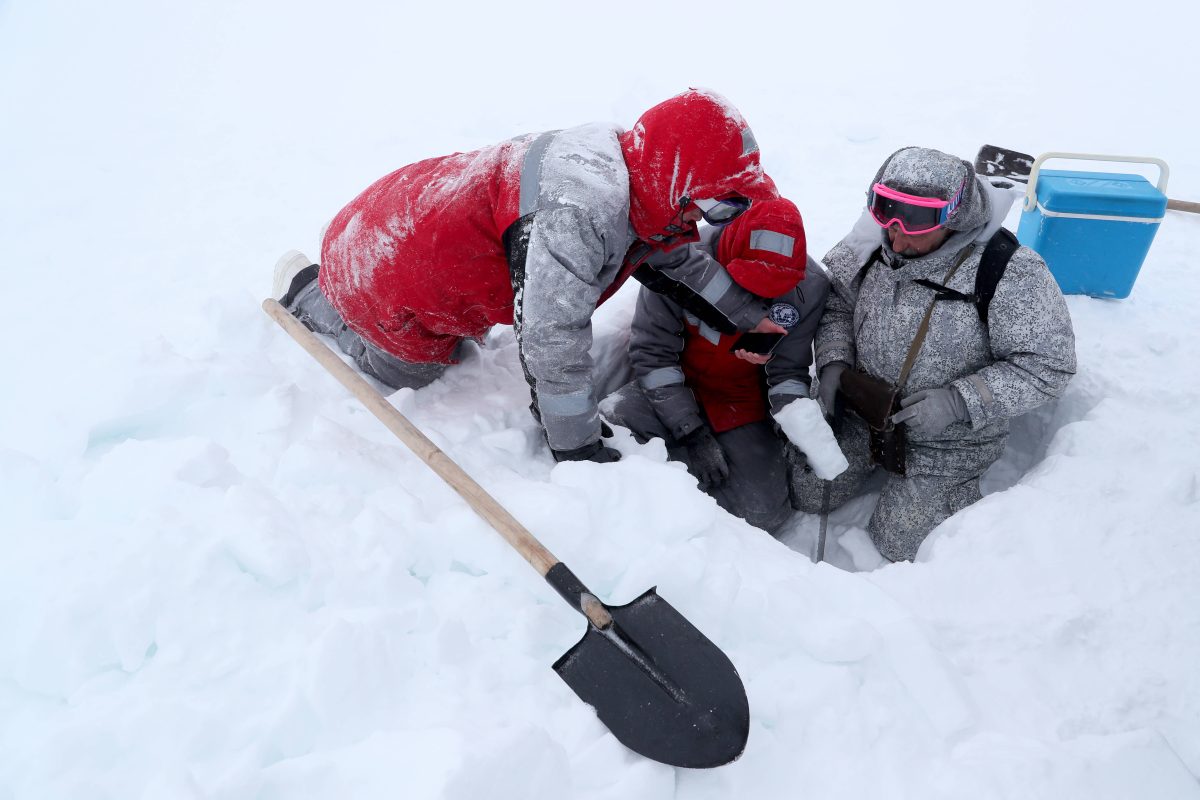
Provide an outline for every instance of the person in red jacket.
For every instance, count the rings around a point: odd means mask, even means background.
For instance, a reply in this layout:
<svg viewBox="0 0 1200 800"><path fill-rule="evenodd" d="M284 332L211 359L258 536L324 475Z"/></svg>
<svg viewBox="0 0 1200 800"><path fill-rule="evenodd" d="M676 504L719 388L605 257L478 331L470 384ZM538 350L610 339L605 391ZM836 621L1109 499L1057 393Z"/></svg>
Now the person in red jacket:
<svg viewBox="0 0 1200 800"><path fill-rule="evenodd" d="M733 218L756 200L775 197L774 185L762 170L755 136L735 108L712 92L690 90L649 109L628 132L603 123L522 136L480 150L429 159L402 168L376 181L335 216L324 235L320 267L294 251L276 266L276 293L290 311L313 330L332 335L364 371L392 387L423 387L456 361L463 340L482 336L494 324L514 324L533 405L556 460L616 461L617 452L601 443L590 356L592 312L652 253L697 240L697 220ZM655 277L688 298L699 313L741 329L770 325L761 299L730 284L720 291L723 271L692 261L688 269L662 270Z"/></svg>
<svg viewBox="0 0 1200 800"><path fill-rule="evenodd" d="M608 421L627 427L639 441L664 438L670 459L682 461L724 509L774 533L791 515L790 468L803 463L803 456L777 432L770 415L809 393L813 338L829 291L829 282L822 269L808 258L801 214L791 202L781 198L755 202L747 212L724 227L705 228L701 242L665 259L704 259L711 255L726 268L733 281L758 296L770 299L770 317L786 333L766 355L736 348L740 337L719 332L671 299L641 289L628 345L636 379L607 397L600 406Z"/></svg>

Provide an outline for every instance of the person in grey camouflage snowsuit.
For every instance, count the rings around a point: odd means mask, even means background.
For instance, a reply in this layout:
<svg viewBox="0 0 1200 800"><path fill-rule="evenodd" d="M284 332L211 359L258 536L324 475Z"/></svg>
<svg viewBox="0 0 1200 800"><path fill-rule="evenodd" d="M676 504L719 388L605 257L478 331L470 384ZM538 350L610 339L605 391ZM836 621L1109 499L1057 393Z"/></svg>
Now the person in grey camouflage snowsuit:
<svg viewBox="0 0 1200 800"><path fill-rule="evenodd" d="M979 477L1002 453L1009 430L1009 420L1061 395L1076 367L1073 329L1064 298L1041 256L1025 246L1015 250L995 290L985 324L971 298L984 247L1003 222L1013 196L975 175L969 163L939 151L909 146L893 154L882 165L870 186L916 196L958 203L938 229L913 237L893 221L877 221L868 210L853 230L824 257L834 286L815 340L819 398L829 413L845 370L858 370L896 386L923 317L934 303L928 333L900 393L903 409L891 418L906 425L908 441L904 476L890 473L867 528L876 547L889 561L912 560L928 533L949 516L980 498ZM837 440L852 466L830 485L830 507L836 508L856 493L876 467L870 460L867 425L854 413L845 413ZM798 506L811 513L821 512L823 483L811 471L801 471L794 489ZM914 282L922 279L946 286L961 296L935 301L935 290Z"/></svg>
<svg viewBox="0 0 1200 800"><path fill-rule="evenodd" d="M830 286L822 268L807 257L801 214L789 200L781 199L756 201L749 211L726 226L702 229L702 242L654 258L662 269L716 261L724 265L733 281L769 301L771 318L788 332L767 356L731 350L739 335L721 333L669 298L642 288L631 327L629 353L635 379L601 401L601 412L608 421L628 428L640 442L662 437L672 460L684 462L706 492L728 511L769 532L775 532L792 514L788 479L792 468L803 463L804 457L776 431L770 415L809 393L813 339Z"/></svg>

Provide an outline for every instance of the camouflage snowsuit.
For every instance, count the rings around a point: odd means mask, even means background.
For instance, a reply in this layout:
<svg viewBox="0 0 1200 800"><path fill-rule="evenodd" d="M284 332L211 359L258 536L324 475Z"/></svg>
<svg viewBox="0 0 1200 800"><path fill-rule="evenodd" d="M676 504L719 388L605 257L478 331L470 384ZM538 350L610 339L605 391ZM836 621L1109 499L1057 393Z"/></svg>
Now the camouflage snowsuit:
<svg viewBox="0 0 1200 800"><path fill-rule="evenodd" d="M1072 323L1063 296L1039 254L1022 246L1012 257L992 299L986 327L972 302L937 301L927 336L902 393L904 397L923 390L950 386L964 398L971 421L954 423L937 435L922 437L909 432L905 477L889 475L867 530L881 554L892 560L912 560L926 535L949 516L980 498L979 477L1003 452L1010 420L1060 395L1076 368ZM952 235L935 251L922 257L906 258L891 251L886 234L866 213L852 231L825 258L834 287L816 337L816 369L839 361L895 384L922 318L933 299L933 291L913 283L920 278L942 283L964 247L971 250L946 286L971 295L984 246L1001 225L1013 197L975 176L968 163L960 161L962 173L950 179L957 186L965 176L967 183ZM838 441L852 466L832 483L831 507L836 508L854 495L875 467L870 463L867 427L854 413L846 413ZM795 485L799 507L813 514L821 509L823 482L806 470ZM889 166L886 161L874 181L880 181Z"/></svg>
<svg viewBox="0 0 1200 800"><path fill-rule="evenodd" d="M675 442L706 423L698 400L686 384L681 359L688 335L700 335L713 344L729 346L738 335L721 335L673 301L642 288L631 328L629 351L635 379L604 399L600 407L607 420L629 428L640 441L663 438L671 459L687 463L687 450ZM770 420L759 420L714 433L729 463L729 479L709 492L725 510L764 530L774 531L791 516L789 477L783 451L784 442ZM774 351L771 360L762 368L770 411L776 412L794 400L809 395L813 340L829 290L829 279L810 257L803 281L793 290L771 301L768 305L787 304L799 312L798 320ZM701 243L654 257L657 268L699 274L720 268L713 256L720 228L706 228Z"/></svg>

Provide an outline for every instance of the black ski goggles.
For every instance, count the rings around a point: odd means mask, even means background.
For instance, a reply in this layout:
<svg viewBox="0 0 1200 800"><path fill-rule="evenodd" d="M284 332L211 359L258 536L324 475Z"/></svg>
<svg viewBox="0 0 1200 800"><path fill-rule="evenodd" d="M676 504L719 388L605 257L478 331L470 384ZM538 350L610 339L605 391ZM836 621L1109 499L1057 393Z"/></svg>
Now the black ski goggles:
<svg viewBox="0 0 1200 800"><path fill-rule="evenodd" d="M700 211L705 221L711 225L725 225L749 209L752 202L747 198L737 195L720 199L704 199L692 200L687 197L681 198L681 207L686 208L689 203L695 204Z"/></svg>

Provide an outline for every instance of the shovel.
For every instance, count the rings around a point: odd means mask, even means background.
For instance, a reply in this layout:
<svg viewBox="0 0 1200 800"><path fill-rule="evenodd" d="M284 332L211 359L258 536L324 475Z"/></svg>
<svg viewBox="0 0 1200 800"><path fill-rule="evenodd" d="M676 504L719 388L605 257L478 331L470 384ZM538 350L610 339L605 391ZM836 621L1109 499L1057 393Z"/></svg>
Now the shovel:
<svg viewBox="0 0 1200 800"><path fill-rule="evenodd" d="M749 709L745 690L735 668L723 652L652 588L627 605L609 606L601 602L584 584L493 498L366 381L273 298L262 303L265 312L350 391L407 446L469 503L570 605L589 620L584 637L553 664L553 669L596 714L622 744L643 756L673 766L696 768L717 767L739 758L749 734Z"/></svg>
<svg viewBox="0 0 1200 800"><path fill-rule="evenodd" d="M1036 159L1031 155L991 145L983 145L978 152L974 164L976 173L991 178L1006 179L1022 183L1028 183ZM1194 202L1168 198L1167 209L1200 214L1200 202ZM1112 157L1097 155L1096 160L1105 160Z"/></svg>

